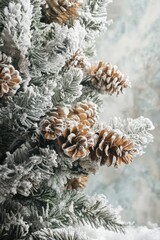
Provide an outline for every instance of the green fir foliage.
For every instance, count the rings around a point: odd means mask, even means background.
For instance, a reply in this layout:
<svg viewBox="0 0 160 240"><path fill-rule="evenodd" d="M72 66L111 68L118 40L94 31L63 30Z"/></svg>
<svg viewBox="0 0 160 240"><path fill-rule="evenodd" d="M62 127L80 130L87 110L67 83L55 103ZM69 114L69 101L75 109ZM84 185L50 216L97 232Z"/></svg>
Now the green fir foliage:
<svg viewBox="0 0 160 240"><path fill-rule="evenodd" d="M0 228L0 233L3 240L5 235L12 233L12 237L16 239L23 239L23 237L29 237L25 239L31 239L35 237L38 239L42 236L47 238L49 236L56 236L58 240L60 236L64 239L70 239L69 237L75 238L77 235L78 239L83 239L80 233L77 232L70 227L71 226L85 225L87 223L96 228L102 226L109 230L113 230L117 232L124 232L125 224L121 223L117 218L116 214L113 210L108 204L106 198L103 196L95 196L91 197L87 196L83 193L75 191L62 191L59 193L46 186L41 185L41 189L35 192L34 191L28 196L23 197L17 193L12 199L7 200L0 204L1 213L0 215L0 219L2 219L3 223Z"/></svg>

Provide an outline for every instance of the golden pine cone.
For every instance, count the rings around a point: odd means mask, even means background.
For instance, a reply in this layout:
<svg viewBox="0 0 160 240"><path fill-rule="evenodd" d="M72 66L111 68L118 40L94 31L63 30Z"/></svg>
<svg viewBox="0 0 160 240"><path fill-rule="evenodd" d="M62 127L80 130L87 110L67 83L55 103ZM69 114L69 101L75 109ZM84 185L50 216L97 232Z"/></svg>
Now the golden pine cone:
<svg viewBox="0 0 160 240"><path fill-rule="evenodd" d="M85 125L91 127L93 126L96 120L97 113L96 109L96 105L92 102L89 102L86 101L78 103L72 109L71 108L67 117L74 120L79 122L81 124L85 126Z"/></svg>
<svg viewBox="0 0 160 240"><path fill-rule="evenodd" d="M46 117L42 119L39 125L40 125L40 129L44 139L49 140L54 140L59 137L62 133L64 128L64 119L66 116L65 112L63 108L59 106L53 109L49 112L45 113L48 115Z"/></svg>
<svg viewBox="0 0 160 240"><path fill-rule="evenodd" d="M68 179L66 186L67 191L68 190L79 189L84 189L85 186L88 179L88 176L79 176L81 177L77 178Z"/></svg>
<svg viewBox="0 0 160 240"><path fill-rule="evenodd" d="M20 76L18 71L10 64L2 64L1 62L0 67L0 97L7 96L9 96L15 94L18 89L19 89L20 85L22 82L22 80Z"/></svg>
<svg viewBox="0 0 160 240"><path fill-rule="evenodd" d="M133 148L133 143L128 139L127 139L123 136L122 136L111 130L103 129L98 133L96 134L97 138L97 142L95 147L91 150L91 154L90 156L92 160L100 161L100 164L103 165L111 166L113 162L113 161L115 157L115 162L114 166L117 167L121 165L121 162L128 164L133 161L132 160Z"/></svg>
<svg viewBox="0 0 160 240"><path fill-rule="evenodd" d="M89 73L91 77L91 82L94 87L102 93L107 93L111 95L114 93L118 94L117 95L121 92L123 92L123 89L128 87L130 84L127 78L125 78L123 74L117 69L117 66L113 66L109 63L99 62L98 66L91 66L90 70L89 68Z"/></svg>
<svg viewBox="0 0 160 240"><path fill-rule="evenodd" d="M79 4L77 0L67 0L69 1L63 0L46 0L45 11L44 9L47 22L48 23L55 22L61 24L67 23L65 22L70 19L75 19L73 18L77 17L77 9L79 8Z"/></svg>
<svg viewBox="0 0 160 240"><path fill-rule="evenodd" d="M89 133L88 128L83 128L78 122L74 121L69 121L68 125L64 130L62 134L58 139L58 143L60 146L65 155L69 157L74 161L80 158L84 158L89 155L90 151L90 148L93 147L94 143L94 140L92 134Z"/></svg>

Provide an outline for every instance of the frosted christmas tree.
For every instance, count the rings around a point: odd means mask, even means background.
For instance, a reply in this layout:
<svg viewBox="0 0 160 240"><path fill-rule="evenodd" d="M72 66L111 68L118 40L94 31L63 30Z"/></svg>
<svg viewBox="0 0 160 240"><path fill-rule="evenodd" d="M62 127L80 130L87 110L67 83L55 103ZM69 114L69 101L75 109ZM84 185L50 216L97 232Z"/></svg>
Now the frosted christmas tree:
<svg viewBox="0 0 160 240"><path fill-rule="evenodd" d="M95 174L102 165L118 167L122 164L130 164L137 155L141 155L147 145L154 139L149 131L153 129L153 125L149 119L142 117L124 120L115 118L108 125L101 123L98 117L103 106L102 95L107 94L115 96L123 93L124 89L131 85L128 79L121 73L117 67L104 61L94 62L96 36L107 29L110 22L107 18L107 6L110 0L88 0L84 1L70 0L12 0L0 0L0 134L0 238L5 240L12 239L40 240L55 239L91 239L86 233L82 233L81 226L88 224L96 228L103 227L108 230L123 232L126 225L121 221L104 196L97 195L89 197L82 191L90 174Z"/></svg>

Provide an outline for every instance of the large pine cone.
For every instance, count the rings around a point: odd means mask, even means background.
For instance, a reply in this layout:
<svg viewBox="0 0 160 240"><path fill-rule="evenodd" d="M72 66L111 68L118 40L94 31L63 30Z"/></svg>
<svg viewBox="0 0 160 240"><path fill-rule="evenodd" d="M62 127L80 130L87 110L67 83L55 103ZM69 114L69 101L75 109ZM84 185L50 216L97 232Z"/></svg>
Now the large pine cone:
<svg viewBox="0 0 160 240"><path fill-rule="evenodd" d="M14 95L19 88L21 83L22 83L22 80L20 76L18 71L16 70L15 69L12 65L8 64L0 64L0 97Z"/></svg>
<svg viewBox="0 0 160 240"><path fill-rule="evenodd" d="M80 102L82 103L77 103L77 105L76 105L69 111L68 118L73 119L79 122L80 124L85 125L91 127L93 126L96 120L97 113L96 109L96 105L92 102Z"/></svg>
<svg viewBox="0 0 160 240"><path fill-rule="evenodd" d="M84 158L89 155L90 151L90 148L94 146L94 139L92 135L88 131L88 129L82 127L78 122L70 120L68 124L62 134L58 139L58 143L60 146L65 155L69 157L74 161L80 158Z"/></svg>
<svg viewBox="0 0 160 240"><path fill-rule="evenodd" d="M100 92L104 94L105 93L107 93L111 95L114 93L118 94L117 95L121 92L123 92L123 89L131 85L128 80L129 79L126 79L122 73L118 70L116 66L113 66L109 63L99 62L98 66L93 66L89 69L89 73L91 77L91 82L94 88L95 88Z"/></svg>
<svg viewBox="0 0 160 240"><path fill-rule="evenodd" d="M57 106L59 107L57 107L53 109L49 112L45 113L48 115L46 117L41 120L40 125L40 129L44 139L49 140L54 140L59 137L62 133L64 129L64 120L66 117L65 111L64 111L63 107Z"/></svg>
<svg viewBox="0 0 160 240"><path fill-rule="evenodd" d="M69 1L63 0L46 0L46 4L44 8L45 20L46 23L57 22L55 23L64 24L67 20L71 19L75 19L73 18L77 17L77 9L79 8L79 4L77 0L67 0Z"/></svg>
<svg viewBox="0 0 160 240"><path fill-rule="evenodd" d="M68 190L70 190L77 189L75 190L79 189L83 189L85 186L88 179L88 176L81 176L78 178L74 178L68 179L66 186L67 191Z"/></svg>
<svg viewBox="0 0 160 240"><path fill-rule="evenodd" d="M133 144L130 140L125 138L125 137L118 134L115 131L104 129L97 133L96 135L97 139L97 143L94 149L92 150L91 151L91 159L94 161L100 161L100 164L103 165L111 166L115 157L115 161L114 166L117 167L121 165L121 162L128 164L133 161L132 160L133 148Z"/></svg>

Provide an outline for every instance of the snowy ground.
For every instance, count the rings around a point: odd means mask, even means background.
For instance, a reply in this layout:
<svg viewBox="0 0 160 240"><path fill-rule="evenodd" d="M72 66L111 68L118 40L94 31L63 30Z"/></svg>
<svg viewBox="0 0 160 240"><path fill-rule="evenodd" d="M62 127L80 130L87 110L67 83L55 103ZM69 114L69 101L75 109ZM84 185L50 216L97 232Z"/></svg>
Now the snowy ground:
<svg viewBox="0 0 160 240"><path fill-rule="evenodd" d="M102 228L93 230L90 226L85 226L87 227L81 228L81 232L82 231L84 230L90 238L97 240L97 239L100 240L159 240L160 238L160 228L159 228L156 226L147 226L149 227L143 226L139 227L135 228L136 227L130 227L127 229L125 234L121 233L115 233L111 231L107 231Z"/></svg>

